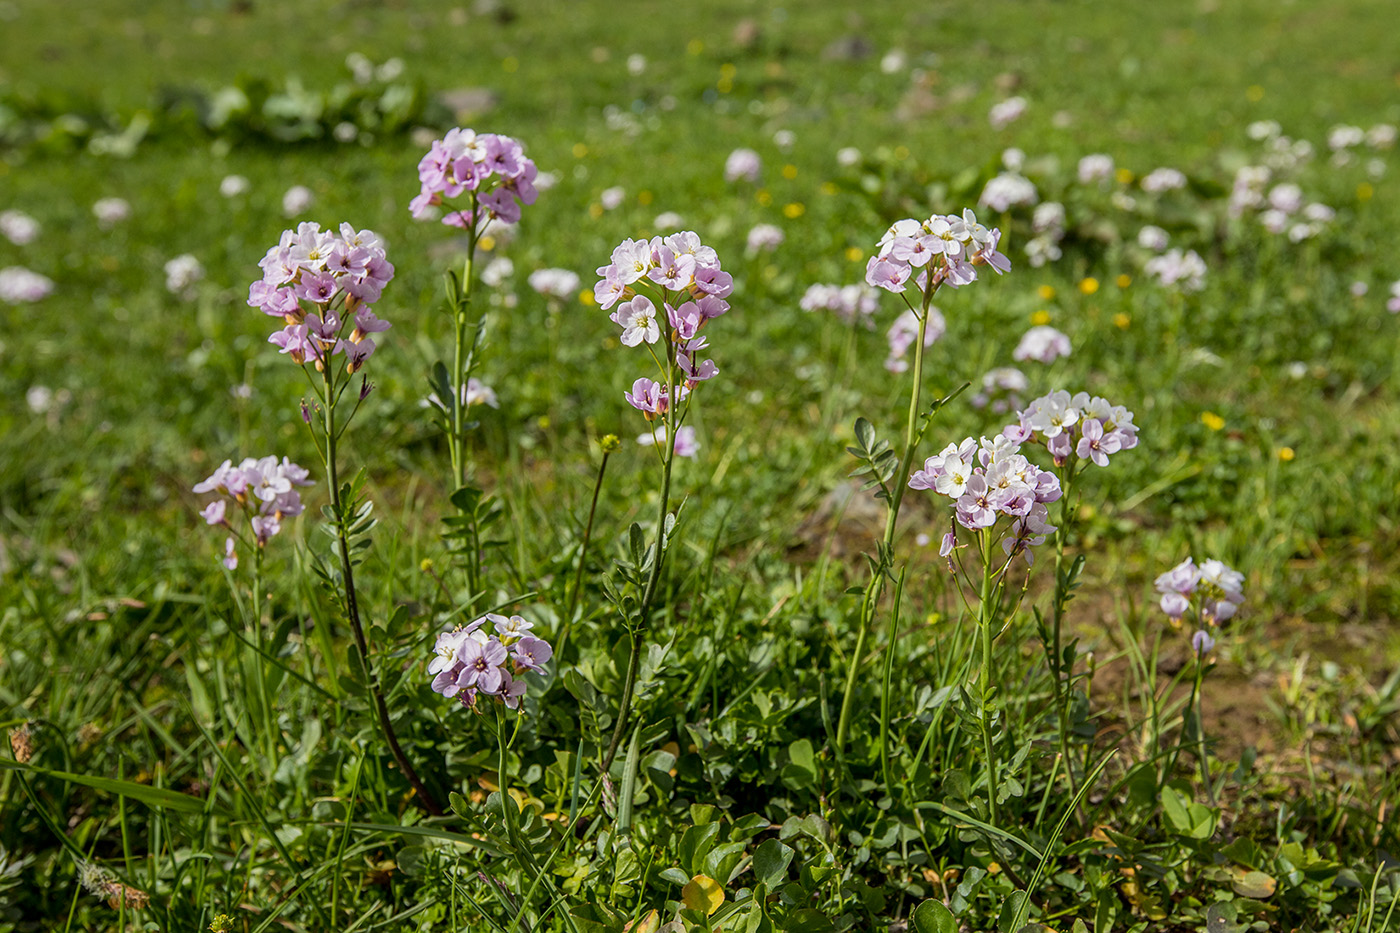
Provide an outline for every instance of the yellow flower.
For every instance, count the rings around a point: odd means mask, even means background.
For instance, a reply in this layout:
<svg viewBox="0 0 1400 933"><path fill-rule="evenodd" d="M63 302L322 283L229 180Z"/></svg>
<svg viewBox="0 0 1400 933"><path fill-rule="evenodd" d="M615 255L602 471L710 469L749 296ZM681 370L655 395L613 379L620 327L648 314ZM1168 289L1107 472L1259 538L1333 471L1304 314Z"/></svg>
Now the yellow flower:
<svg viewBox="0 0 1400 933"><path fill-rule="evenodd" d="M1118 183L1124 185L1130 184L1134 179L1134 173L1130 170L1126 168L1118 168L1115 173L1115 177Z"/></svg>
<svg viewBox="0 0 1400 933"><path fill-rule="evenodd" d="M605 453L613 453L621 447L621 442L617 435L613 434L607 434L602 437L599 442L601 450Z"/></svg>
<svg viewBox="0 0 1400 933"><path fill-rule="evenodd" d="M1220 431L1225 425L1225 420L1219 415L1213 412L1206 411L1202 413L1200 417L1201 422L1213 431Z"/></svg>
<svg viewBox="0 0 1400 933"><path fill-rule="evenodd" d="M798 170L795 165L790 163L784 165L781 171L782 176L786 179L792 180L796 178L798 174Z"/></svg>
<svg viewBox="0 0 1400 933"><path fill-rule="evenodd" d="M600 203L595 202L590 205L588 210L589 216L593 219L601 218L604 212L604 209Z"/></svg>
<svg viewBox="0 0 1400 933"><path fill-rule="evenodd" d="M1129 287L1132 281L1131 276L1124 274L1120 274L1115 281L1117 286L1121 289L1125 289Z"/></svg>
<svg viewBox="0 0 1400 933"><path fill-rule="evenodd" d="M1278 459L1285 462L1291 461L1295 459L1296 453L1293 448L1286 446L1278 448L1277 453Z"/></svg>
<svg viewBox="0 0 1400 933"><path fill-rule="evenodd" d="M580 159L586 156L588 152L588 148L585 143L580 142L574 144L571 151L574 157Z"/></svg>
<svg viewBox="0 0 1400 933"><path fill-rule="evenodd" d="M1374 188L1369 182L1361 182L1356 189L1356 195L1358 200L1363 202L1371 199L1374 194Z"/></svg>
<svg viewBox="0 0 1400 933"><path fill-rule="evenodd" d="M1246 90L1246 96L1249 101L1256 102L1261 101L1265 94L1265 89L1260 85L1256 84L1249 86Z"/></svg>
<svg viewBox="0 0 1400 933"><path fill-rule="evenodd" d="M789 219L796 219L805 213L805 206L799 202L787 203L783 208L783 215Z"/></svg>
<svg viewBox="0 0 1400 933"><path fill-rule="evenodd" d="M1042 309L1036 311L1031 315L1030 320L1033 325L1045 325L1050 323L1051 319L1050 311Z"/></svg>
<svg viewBox="0 0 1400 933"><path fill-rule="evenodd" d="M478 241L478 247L484 251L489 252L493 250L496 244L494 237L488 234L482 236Z"/></svg>
<svg viewBox="0 0 1400 933"><path fill-rule="evenodd" d="M1084 277L1078 284L1079 291L1085 295L1093 295L1098 291L1100 286L1098 280L1093 277Z"/></svg>
<svg viewBox="0 0 1400 933"><path fill-rule="evenodd" d="M649 190L641 190L638 195L638 201L641 206L648 206L654 201L654 194Z"/></svg>
<svg viewBox="0 0 1400 933"><path fill-rule="evenodd" d="M1053 285L1043 284L1037 287L1037 294L1042 301L1050 301L1054 299L1056 295L1056 290Z"/></svg>
<svg viewBox="0 0 1400 933"><path fill-rule="evenodd" d="M1129 315L1122 312L1118 312L1113 317L1113 324L1120 329L1126 329L1130 326L1131 320Z"/></svg>
<svg viewBox="0 0 1400 933"><path fill-rule="evenodd" d="M755 197L760 206L768 207L772 202L772 194L766 189L759 189L756 193Z"/></svg>
<svg viewBox="0 0 1400 933"><path fill-rule="evenodd" d="M846 249L845 254L847 260L851 262L860 262L865 258L865 254L862 248L855 246L851 246Z"/></svg>
<svg viewBox="0 0 1400 933"><path fill-rule="evenodd" d="M595 303L595 297L592 291L588 290L582 290L579 294L579 301L586 306L593 306Z"/></svg>

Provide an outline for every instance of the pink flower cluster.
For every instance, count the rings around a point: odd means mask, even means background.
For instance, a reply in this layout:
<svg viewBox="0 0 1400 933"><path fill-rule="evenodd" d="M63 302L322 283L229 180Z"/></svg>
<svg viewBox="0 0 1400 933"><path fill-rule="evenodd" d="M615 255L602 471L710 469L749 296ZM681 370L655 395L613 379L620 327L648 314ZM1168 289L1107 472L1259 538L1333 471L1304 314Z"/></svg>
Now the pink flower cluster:
<svg viewBox="0 0 1400 933"><path fill-rule="evenodd" d="M237 568L236 538L242 537L229 520L230 504L244 511L257 547L263 547L268 539L280 532L282 520L300 514L304 508L295 487L312 485L308 471L284 457L280 461L274 456L262 458L247 458L236 467L227 459L210 477L192 487L195 493L213 492L221 496L208 504L201 513L207 524L226 527L233 532L226 540L223 562L228 569Z"/></svg>
<svg viewBox="0 0 1400 933"><path fill-rule="evenodd" d="M886 333L889 346L889 354L884 365L887 370L894 373L901 373L907 371L909 363L904 359L909 350L918 339L919 319L911 309L906 309L894 322ZM924 337L924 347L930 346L946 332L946 321L938 308L930 306L927 313L928 317Z"/></svg>
<svg viewBox="0 0 1400 933"><path fill-rule="evenodd" d="M808 288L799 302L799 307L806 311L828 310L835 314L848 324L860 317L868 327L873 326L868 318L879 309L878 293L868 285L851 284L842 286L833 284L813 284Z"/></svg>
<svg viewBox="0 0 1400 933"><path fill-rule="evenodd" d="M580 277L570 270L558 268L543 268L530 273L527 280L530 287L543 296L566 300L573 298L578 292L580 284Z"/></svg>
<svg viewBox="0 0 1400 933"><path fill-rule="evenodd" d="M1033 400L1028 407L1018 413L1019 424L1006 427L1005 434L1019 442L1042 443L1049 450L1057 466L1062 466L1073 458L1091 461L1099 466L1107 466L1109 455L1138 446L1137 427L1133 422L1133 413L1100 397L1090 397L1085 391L1072 395L1063 389Z"/></svg>
<svg viewBox="0 0 1400 933"><path fill-rule="evenodd" d="M1041 470L1019 452L1020 442L1004 434L992 439L983 437L980 442L969 437L959 444L950 444L939 454L926 460L924 468L910 475L908 486L914 489L931 489L954 500L956 522L964 528L978 530L992 528L1002 516L1010 517L1011 523L1001 536L1002 548L1009 557L1024 552L1028 563L1034 562L1028 548L1043 543L1045 536L1057 529L1048 523L1047 503L1058 500L1063 495L1059 479L1053 472ZM939 555L947 557L956 545L955 532L948 532L943 541Z"/></svg>
<svg viewBox="0 0 1400 933"><path fill-rule="evenodd" d="M468 128L453 128L441 139L433 142L429 151L420 161L418 168L421 185L420 194L410 202L410 211L417 220L430 217L430 209L467 192L473 192L475 209L451 210L443 216L442 223L466 229L484 217L515 224L521 217L521 206L534 204L537 194L535 183L538 173L535 163L525 155L519 142L508 136L487 133L479 134Z"/></svg>
<svg viewBox="0 0 1400 933"><path fill-rule="evenodd" d="M616 308L609 318L622 328L621 343L626 346L657 343L663 337L663 313L667 346L675 353L675 363L680 372L675 402L679 403L698 384L719 374L713 360L697 361L699 352L707 348L709 340L700 333L710 320L727 312L730 306L725 299L733 292L733 277L722 270L716 250L703 245L697 233L684 231L647 241L627 239L613 250L610 263L597 269L600 278L593 292L602 309ZM626 395L628 403L644 413L649 421L665 413L671 403L667 385L642 377Z"/></svg>
<svg viewBox="0 0 1400 933"><path fill-rule="evenodd" d="M434 657L428 665L432 690L449 698L455 697L466 707L474 709L478 696L498 697L509 709L518 709L526 690L524 674L530 671L543 674L545 664L552 658L553 650L548 641L530 634L533 624L519 616L508 617L490 613L466 625L439 634L434 647ZM489 634L482 627L491 622L495 633Z"/></svg>
<svg viewBox="0 0 1400 933"><path fill-rule="evenodd" d="M1160 607L1176 625L1195 605L1197 622L1203 627L1193 636L1192 645L1199 654L1205 654L1214 647L1215 640L1211 632L1233 617L1244 600L1242 589L1244 575L1213 558L1198 565L1188 556L1183 562L1155 579L1155 589L1161 594Z"/></svg>
<svg viewBox="0 0 1400 933"><path fill-rule="evenodd" d="M11 266L0 270L0 302L11 304L30 303L39 301L51 294L54 289L54 283L51 279L23 267Z"/></svg>
<svg viewBox="0 0 1400 933"><path fill-rule="evenodd" d="M981 388L969 399L972 406L979 409L988 408L996 415L1019 409L1022 403L1020 394L1029 388L1029 381L1022 371L1014 367L1002 367L989 370L981 379Z"/></svg>
<svg viewBox="0 0 1400 933"><path fill-rule="evenodd" d="M1033 361L1048 364L1061 357L1071 355L1071 342L1066 334L1048 325L1036 325L1027 330L1020 340L1012 355L1016 362Z"/></svg>
<svg viewBox="0 0 1400 933"><path fill-rule="evenodd" d="M1010 261L997 250L1001 235L1000 229L981 226L972 210L966 208L961 215L935 215L924 221L909 219L897 221L879 241L879 252L867 263L866 280L870 285L897 293L905 291L908 280L915 276L917 287L926 294L944 283L954 288L969 284L977 279L976 266L987 265L999 274L1010 270Z"/></svg>
<svg viewBox="0 0 1400 933"><path fill-rule="evenodd" d="M1184 293L1198 292L1203 288L1207 267L1203 259L1193 250L1184 251L1175 248L1150 259L1144 264L1144 272L1165 287L1175 287Z"/></svg>
<svg viewBox="0 0 1400 933"><path fill-rule="evenodd" d="M284 319L286 327L268 339L300 365L311 359L318 370L323 370L325 358L343 353L347 356L347 371L354 374L377 349L371 334L385 331L392 325L377 318L370 306L381 297L382 289L394 276L394 267L388 262L382 242L371 230L358 231L343 222L339 236L312 223L302 223L294 230L284 231L277 246L270 249L259 264L264 270L263 278L251 285L247 303L270 316Z"/></svg>

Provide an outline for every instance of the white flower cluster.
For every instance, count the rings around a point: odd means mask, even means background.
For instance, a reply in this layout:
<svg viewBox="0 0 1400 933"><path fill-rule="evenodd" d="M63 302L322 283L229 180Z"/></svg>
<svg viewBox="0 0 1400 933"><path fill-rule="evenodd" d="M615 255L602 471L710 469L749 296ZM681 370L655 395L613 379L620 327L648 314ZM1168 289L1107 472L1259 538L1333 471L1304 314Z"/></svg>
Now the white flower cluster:
<svg viewBox="0 0 1400 933"><path fill-rule="evenodd" d="M1203 288L1207 267L1203 259L1193 250L1183 251L1179 249L1172 249L1147 261L1144 265L1144 271L1165 287L1175 287L1184 292L1197 292Z"/></svg>
<svg viewBox="0 0 1400 933"><path fill-rule="evenodd" d="M894 373L901 373L907 370L909 365L904 358L918 338L919 321L913 310L906 309L892 324L887 333L887 339L889 346L889 355L884 364L887 370ZM938 308L929 306L924 338L924 347L930 346L946 332L946 321Z"/></svg>
<svg viewBox="0 0 1400 933"><path fill-rule="evenodd" d="M1107 466L1109 455L1138 446L1137 427L1133 422L1134 414L1123 406L1111 404L1105 399L1080 392L1073 395L1063 389L1033 400L1028 407L1018 413L1018 424L1006 427L1005 435L1020 442L1043 443L1059 467L1074 458L1091 461L1099 466Z"/></svg>
<svg viewBox="0 0 1400 933"><path fill-rule="evenodd" d="M799 302L799 307L806 311L829 310L848 323L860 319L869 327L874 327L868 318L879 309L878 292L871 286L859 284L842 285L828 284L813 284L808 288Z"/></svg>
<svg viewBox="0 0 1400 933"><path fill-rule="evenodd" d="M979 199L979 206L988 208L997 213L1005 213L1014 207L1035 205L1038 200L1038 194L1034 184L1022 175L1012 172L1005 172L995 176L988 181Z"/></svg>
<svg viewBox="0 0 1400 933"><path fill-rule="evenodd" d="M1027 391L1029 387L1029 381L1022 371L1014 367L999 367L991 370L984 374L979 391L971 397L970 402L977 409L987 409L996 414L1003 414L1010 411L1019 410L1022 404L1020 393Z"/></svg>
<svg viewBox="0 0 1400 933"><path fill-rule="evenodd" d="M908 480L909 488L931 490L955 500L956 523L969 530L991 529L1003 515L1012 521L1000 537L1003 550L1010 557L1023 552L1029 564L1034 560L1028 548L1043 543L1046 535L1057 529L1048 523L1047 503L1058 500L1063 495L1059 479L1053 472L1040 469L1019 452L1020 442L1003 434L992 439L968 437L959 444L950 444L936 456L927 459L923 469L913 473ZM944 539L939 555L947 557L956 545L955 532L950 532Z"/></svg>
<svg viewBox="0 0 1400 933"><path fill-rule="evenodd" d="M48 278L23 267L13 266L0 269L0 302L15 304L36 302L48 296L54 290L54 282Z"/></svg>
<svg viewBox="0 0 1400 933"><path fill-rule="evenodd" d="M578 293L581 279L577 274L569 270L558 268L547 268L534 271L529 276L527 281L531 288L543 296L566 300L572 298Z"/></svg>

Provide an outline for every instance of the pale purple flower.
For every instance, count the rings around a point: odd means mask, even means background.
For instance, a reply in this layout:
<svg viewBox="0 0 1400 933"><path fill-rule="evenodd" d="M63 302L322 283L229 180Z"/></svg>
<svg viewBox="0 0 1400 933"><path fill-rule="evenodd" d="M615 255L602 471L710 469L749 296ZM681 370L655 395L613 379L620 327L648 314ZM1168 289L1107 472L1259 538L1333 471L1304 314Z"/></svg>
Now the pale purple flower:
<svg viewBox="0 0 1400 933"><path fill-rule="evenodd" d="M100 227L107 229L130 218L131 214L130 204L122 198L115 197L101 198L93 204L92 211Z"/></svg>
<svg viewBox="0 0 1400 933"><path fill-rule="evenodd" d="M1015 207L1035 205L1039 198L1034 184L1024 177L1018 174L1008 172L997 175L988 181L979 199L979 206L988 208L997 213L1004 213Z"/></svg>
<svg viewBox="0 0 1400 933"><path fill-rule="evenodd" d="M501 667L508 657L507 649L499 640L492 638L483 643L470 638L463 642L458 655L461 667L455 682L458 688L474 690L489 694L499 690L503 681Z"/></svg>
<svg viewBox="0 0 1400 933"><path fill-rule="evenodd" d="M552 648L545 640L526 634L522 634L512 647L512 658L520 667L539 672L543 672L543 667L552 657Z"/></svg>
<svg viewBox="0 0 1400 933"><path fill-rule="evenodd" d="M614 210L622 204L626 196L625 189L619 186L613 186L602 191L599 197L599 201L602 207L608 211Z"/></svg>
<svg viewBox="0 0 1400 933"><path fill-rule="evenodd" d="M897 373L906 371L909 367L905 357L918 336L919 321L912 309L906 309L892 324L887 333L889 353L884 365L887 370ZM946 321L938 308L930 305L924 337L924 347L930 346L946 332Z"/></svg>
<svg viewBox="0 0 1400 933"><path fill-rule="evenodd" d="M428 219L441 204L464 195L474 196L481 210L473 210L470 206L454 208L442 216L442 224L458 227L475 226L478 233L489 223L514 223L520 219L522 206L533 204L537 196L536 182L539 176L535 163L526 156L519 142L510 137L493 134L479 134L468 128L451 129L442 139L434 141L419 163L420 193L409 203L410 211L416 219Z"/></svg>
<svg viewBox="0 0 1400 933"><path fill-rule="evenodd" d="M1166 249L1169 244L1169 236L1166 230L1154 225L1146 225L1139 230L1136 240L1138 245L1143 248L1155 252L1160 252Z"/></svg>
<svg viewBox="0 0 1400 933"><path fill-rule="evenodd" d="M314 195L308 187L301 185L294 185L285 192L282 201L283 214L288 217L295 217L304 213L311 207L315 199Z"/></svg>
<svg viewBox="0 0 1400 933"><path fill-rule="evenodd" d="M1078 182L1082 185L1096 184L1113 179L1115 167L1113 158L1106 154L1091 154L1081 158L1077 167Z"/></svg>
<svg viewBox="0 0 1400 933"><path fill-rule="evenodd" d="M771 224L757 224L749 231L746 241L746 251L748 255L755 256L763 252L773 251L784 242L785 236L781 228Z"/></svg>
<svg viewBox="0 0 1400 933"><path fill-rule="evenodd" d="M1199 656L1203 656L1211 652L1214 648L1216 644L1216 640L1206 630L1202 629L1195 632L1192 638L1192 648Z"/></svg>
<svg viewBox="0 0 1400 933"><path fill-rule="evenodd" d="M1020 362L1030 360L1048 364L1063 356L1068 356L1071 351L1071 343L1066 335L1054 328L1047 325L1038 325L1029 329L1022 337L1012 355L1014 360Z"/></svg>
<svg viewBox="0 0 1400 933"><path fill-rule="evenodd" d="M530 274L527 281L531 288L542 295L559 299L568 299L577 294L580 284L579 276L570 270L555 268L538 269Z"/></svg>
<svg viewBox="0 0 1400 933"><path fill-rule="evenodd" d="M762 161L758 153L751 149L745 148L739 148L730 153L726 160L724 168L724 177L727 182L734 182L741 179L753 184L758 184L762 168Z"/></svg>
<svg viewBox="0 0 1400 933"><path fill-rule="evenodd" d="M246 193L251 187L247 178L237 174L230 174L220 181L219 192L224 198L231 199Z"/></svg>
<svg viewBox="0 0 1400 933"><path fill-rule="evenodd" d="M51 279L22 267L13 266L0 269L0 301L10 304L32 303L42 300L54 291L54 283Z"/></svg>
<svg viewBox="0 0 1400 933"><path fill-rule="evenodd" d="M625 346L632 347L644 342L654 345L660 338L660 330L657 320L656 306L645 295L638 295L630 301L621 304L611 316L612 320L623 328L619 341Z"/></svg>
<svg viewBox="0 0 1400 933"><path fill-rule="evenodd" d="M1173 168L1162 167L1154 170L1147 175L1143 177L1140 184L1143 191L1151 193L1158 193L1185 188L1187 181L1186 176L1178 170Z"/></svg>
<svg viewBox="0 0 1400 933"><path fill-rule="evenodd" d="M166 289L173 294L185 300L191 300L196 296L195 286L205 277L205 271L199 260L191 254L183 254L165 263Z"/></svg>
<svg viewBox="0 0 1400 933"><path fill-rule="evenodd" d="M1184 292L1199 292L1204 286L1204 280L1207 270L1204 260L1193 250L1185 251L1174 249L1146 261L1144 271L1165 287L1175 287Z"/></svg>
<svg viewBox="0 0 1400 933"><path fill-rule="evenodd" d="M1015 96L999 102L991 107L988 114L988 122L994 130L1001 130L1022 116L1028 107L1025 97Z"/></svg>
<svg viewBox="0 0 1400 933"><path fill-rule="evenodd" d="M0 212L0 233L13 244L21 246L26 245L36 239L41 231L41 227L38 221L31 216L21 211L12 209Z"/></svg>

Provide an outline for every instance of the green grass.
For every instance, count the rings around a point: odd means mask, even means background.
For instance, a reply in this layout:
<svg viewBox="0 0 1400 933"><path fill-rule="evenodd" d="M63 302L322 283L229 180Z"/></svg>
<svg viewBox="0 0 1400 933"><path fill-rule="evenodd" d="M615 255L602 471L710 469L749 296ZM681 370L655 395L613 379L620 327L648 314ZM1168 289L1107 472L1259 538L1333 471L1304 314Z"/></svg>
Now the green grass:
<svg viewBox="0 0 1400 933"><path fill-rule="evenodd" d="M886 295L871 333L796 308L809 283L859 281L875 241L892 219L971 204L1007 146L1059 161L1035 177L1082 219L1059 262L1036 271L1023 262L1024 216L1011 229L1013 273L938 299L950 327L928 356L925 394L945 394L1009 357L1036 311L1072 337L1074 354L1048 367L1025 364L1032 391L1087 388L1135 410L1143 443L1088 479L1077 546L1089 559L1069 620L1096 672L1081 748L1117 752L1087 803L1071 808L1044 705L1050 687L1028 612L1001 637L1000 681L1022 795L1008 797L1009 828L1032 849L1058 853L1031 892L1032 918L1055 929L1201 929L1214 899L1285 929L1383 930L1400 881L1377 862L1397 848L1391 810L1399 661L1397 320L1383 309L1394 267L1396 150L1378 153L1386 173L1328 165L1325 133L1336 123L1400 122L1387 3L1010 3L892 6L707 4L679 15L652 4L464 4L146 3L12 4L0 29L0 98L116 121L249 78L326 90L347 79L346 54L404 58L404 80L427 92L487 87L497 103L469 124L520 138L542 170L558 174L503 251L516 265L511 287L479 292L490 319L482 376L502 397L473 438L477 480L505 507L489 569L491 603L534 591L518 610L557 635L605 433L625 439L609 464L573 647L511 747L511 784L534 798L521 827L530 859L562 846L532 898L538 929L613 930L655 908L673 920L686 878L738 866L708 840L711 826L755 867L724 886L731 905L766 876L779 929L885 929L926 896L944 900L970 928L992 928L1003 904L1040 866L1025 849L969 828L985 796L980 739L942 688L961 682L975 641L939 560L913 536L945 530L943 503L910 494L898 549L909 562L888 725L898 768L887 785L876 748L889 607L877 615L846 772L830 742L858 609L878 514L837 503L857 414L898 436L909 384L880 367L897 301ZM485 929L531 886L483 792L498 768L492 727L428 691L423 664L451 606L421 562L431 559L455 601L464 585L438 534L448 505L444 442L420 407L430 363L449 352L440 276L459 264L448 229L409 218L421 142L381 131L369 146L213 135L166 117L129 159L97 156L53 142L0 149L0 208L25 210L45 227L32 245L0 244L0 266L25 265L58 283L44 302L0 309L0 725L31 724L35 769L0 771L0 929L207 929L218 913L248 932L289 920L297 929ZM397 273L378 309L394 325L368 369L375 384L342 462L368 468L379 524L360 579L398 732L435 791L464 795L453 819L423 822L350 680L349 638L332 600L307 573L325 482L309 490L309 514L268 547L275 738L257 735L243 617L190 488L224 459L274 452L316 462L297 410L303 378L266 343L267 321L243 303L258 260L284 227L281 194L296 183L317 194L306 219L371 227L386 236ZM667 653L644 657L631 840L614 833L623 755L603 791L596 770L616 709L628 644L601 584L633 523L655 519L657 477L622 393L641 372L602 311L577 301L552 314L524 282L531 269L563 265L584 277L669 209L716 248L737 281L733 310L709 331L722 375L699 394L700 459L676 468L684 509L652 633ZM1206 685L1206 721L1225 795L1203 838L1163 797L1143 734L1150 725L1177 743L1186 637L1163 626L1150 581L1187 554L1218 556L1247 574L1247 602ZM1068 184L1079 156L1102 150L1139 177L1161 164L1186 170L1195 188L1155 217L1209 262L1206 290L1181 300L1148 281L1130 245L1141 222ZM1297 180L1339 220L1309 244L1211 225L1235 166L1262 153L1244 127L1266 118L1319 151ZM135 919L76 886L78 853L153 897ZM919 457L1005 422L958 401L934 423ZM191 303L165 292L162 264L189 251L208 272ZM724 157L740 145L764 156L761 187L723 182ZM771 258L745 259L744 234L756 222L779 223L788 239ZM986 110L1012 92L1030 100L1025 118L994 133ZM131 201L131 221L99 230L89 207L107 195ZM1244 899L1244 868L1279 881L1261 909ZM1172 785L1205 807L1189 747ZM765 876L757 852L780 838L793 864ZM835 41L860 36L871 52L855 61L823 54ZM150 806L167 789L191 796L199 812ZM47 414L24 403L34 385L63 394ZM217 193L230 172L252 180L242 199ZM1042 565L1027 598L1045 609L1050 583ZM573 805L587 814L573 835L555 831ZM884 74L879 59L897 47L909 67ZM618 210L595 207L612 185L627 189ZM577 919L538 915L557 896ZM857 169L836 164L843 146L864 152Z"/></svg>

